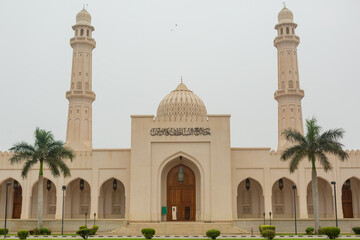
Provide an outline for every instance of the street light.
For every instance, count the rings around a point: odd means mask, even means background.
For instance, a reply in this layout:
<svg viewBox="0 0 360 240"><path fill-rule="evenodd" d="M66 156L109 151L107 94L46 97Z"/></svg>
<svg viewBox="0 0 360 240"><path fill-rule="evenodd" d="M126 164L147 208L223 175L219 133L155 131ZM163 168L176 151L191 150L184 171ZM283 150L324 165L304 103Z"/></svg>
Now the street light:
<svg viewBox="0 0 360 240"><path fill-rule="evenodd" d="M271 214L273 213L269 212L270 220L270 226L271 224Z"/></svg>
<svg viewBox="0 0 360 240"><path fill-rule="evenodd" d="M294 209L295 225L295 235L297 235L297 226L296 211L296 185L293 185L292 187L294 194Z"/></svg>
<svg viewBox="0 0 360 240"><path fill-rule="evenodd" d="M6 231L7 215L7 208L8 192L8 188L11 184L11 182L7 182L6 185L6 199L5 208L5 212L4 227L4 238L6 238L7 231Z"/></svg>
<svg viewBox="0 0 360 240"><path fill-rule="evenodd" d="M96 213L94 213L94 225L93 223L94 227L96 224L95 223L96 217Z"/></svg>
<svg viewBox="0 0 360 240"><path fill-rule="evenodd" d="M85 212L85 226L87 226L87 212Z"/></svg>
<svg viewBox="0 0 360 240"><path fill-rule="evenodd" d="M264 226L265 224L265 215L266 215L264 211L263 213L264 221Z"/></svg>
<svg viewBox="0 0 360 240"><path fill-rule="evenodd" d="M62 224L61 235L63 235L64 218L64 194L66 190L66 186L64 184L62 187L63 194L62 209Z"/></svg>
<svg viewBox="0 0 360 240"><path fill-rule="evenodd" d="M336 190L336 183L337 182L333 181L331 183L334 187L334 196L335 210L336 223L336 227L338 227L338 223L337 212L337 205Z"/></svg>

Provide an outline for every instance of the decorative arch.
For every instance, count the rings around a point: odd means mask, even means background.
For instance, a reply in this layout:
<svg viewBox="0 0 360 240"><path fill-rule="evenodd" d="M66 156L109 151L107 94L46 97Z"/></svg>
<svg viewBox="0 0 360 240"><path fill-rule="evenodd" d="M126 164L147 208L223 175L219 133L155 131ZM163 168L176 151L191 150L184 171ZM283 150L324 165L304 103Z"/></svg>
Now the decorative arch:
<svg viewBox="0 0 360 240"><path fill-rule="evenodd" d="M104 219L121 219L125 218L125 202L126 204L125 188L124 184L116 178L110 178L103 183L100 188L99 202L98 217Z"/></svg>
<svg viewBox="0 0 360 240"><path fill-rule="evenodd" d="M5 215L5 211L6 191L6 183L9 182L12 184L8 187L7 215L8 219L19 219L21 218L22 206L22 188L21 183L17 180L13 178L8 178L4 180L3 180L1 184L0 185L0 218L4 219Z"/></svg>
<svg viewBox="0 0 360 240"><path fill-rule="evenodd" d="M240 182L237 189L237 218L261 218L262 214L264 211L264 201L263 190L260 183L256 180L252 178L247 178Z"/></svg>
<svg viewBox="0 0 360 240"><path fill-rule="evenodd" d="M76 178L69 183L67 184L65 202L65 218L71 218L75 219L84 218L85 214L90 214L91 208L91 191L89 183L84 179L78 178ZM82 189L79 187L83 186L83 188Z"/></svg>
<svg viewBox="0 0 360 240"><path fill-rule="evenodd" d="M160 165L158 169L158 184L160 191L159 191L160 207L167 206L167 177L170 170L181 163L190 168L194 172L195 176L196 205L196 209L195 218L197 220L203 220L203 214L202 216L203 211L204 201L204 189L201 187L204 182L204 171L201 165L197 159L186 153L180 151L165 159ZM162 215L160 219L163 221L166 221L166 215ZM183 157L180 163L180 156ZM161 212L159 208L159 215ZM169 211L172 209L166 209Z"/></svg>
<svg viewBox="0 0 360 240"><path fill-rule="evenodd" d="M354 176L344 181L341 187L341 193L342 197L341 200L343 212L343 217L346 218L359 218L360 216L360 200L358 196L359 196L360 192L360 179Z"/></svg>
<svg viewBox="0 0 360 240"><path fill-rule="evenodd" d="M48 178L44 178L43 181L43 219L53 219L55 218L56 208L56 187L54 183L50 180ZM37 180L33 185L32 190L31 201L30 218L32 219L36 219L37 217L38 205L38 187ZM48 180L49 182L49 187L48 184Z"/></svg>
<svg viewBox="0 0 360 240"><path fill-rule="evenodd" d="M330 183L326 180L323 178L319 177L317 178L318 182L318 186L319 208L319 217L322 218L332 218L334 217L332 189ZM310 181L307 186L307 206L308 216L312 218L314 217L313 201L312 192L312 181Z"/></svg>
<svg viewBox="0 0 360 240"><path fill-rule="evenodd" d="M294 193L292 187L292 186L296 184L291 180L285 177L281 178L280 178L273 184L272 191L272 208L273 212L272 213L274 218L292 218L294 215ZM299 204L297 192L296 190L296 206L298 210L299 208Z"/></svg>

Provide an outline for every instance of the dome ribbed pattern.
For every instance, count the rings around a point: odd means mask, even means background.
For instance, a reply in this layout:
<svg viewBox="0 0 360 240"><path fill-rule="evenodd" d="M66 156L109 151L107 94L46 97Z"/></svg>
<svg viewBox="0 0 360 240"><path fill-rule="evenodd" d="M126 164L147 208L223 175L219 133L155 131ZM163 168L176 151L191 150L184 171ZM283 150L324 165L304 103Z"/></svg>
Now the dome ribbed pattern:
<svg viewBox="0 0 360 240"><path fill-rule="evenodd" d="M293 13L287 8L285 7L279 12L278 17L279 24L284 23L292 23L293 21Z"/></svg>
<svg viewBox="0 0 360 240"><path fill-rule="evenodd" d="M76 22L77 24L81 24L90 25L91 23L91 15L84 9L80 11L76 16Z"/></svg>
<svg viewBox="0 0 360 240"><path fill-rule="evenodd" d="M163 99L158 106L156 120L161 121L203 121L207 119L207 113L206 108L203 102L200 98L187 88L185 84L180 83L176 89L174 90Z"/></svg>

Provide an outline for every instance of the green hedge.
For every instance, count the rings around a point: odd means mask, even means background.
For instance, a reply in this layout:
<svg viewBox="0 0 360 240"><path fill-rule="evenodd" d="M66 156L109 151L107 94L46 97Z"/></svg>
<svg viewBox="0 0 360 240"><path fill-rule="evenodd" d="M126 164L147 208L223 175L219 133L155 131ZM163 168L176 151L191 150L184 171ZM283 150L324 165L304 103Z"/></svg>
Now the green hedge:
<svg viewBox="0 0 360 240"><path fill-rule="evenodd" d="M305 232L306 230L306 234L311 235L315 234L314 233L314 228L313 227L310 227L306 228Z"/></svg>
<svg viewBox="0 0 360 240"><path fill-rule="evenodd" d="M259 230L261 234L263 232L261 231L267 230L271 230L275 231L275 229L276 231L275 226L271 225L259 225Z"/></svg>
<svg viewBox="0 0 360 240"><path fill-rule="evenodd" d="M340 228L336 227L323 227L322 229L321 227L321 232L329 237L329 239L334 239L338 238L338 237L340 233Z"/></svg>
<svg viewBox="0 0 360 240"><path fill-rule="evenodd" d="M270 240L274 238L275 236L276 235L274 230L266 229L267 230L262 230L261 235L265 238Z"/></svg>
<svg viewBox="0 0 360 240"><path fill-rule="evenodd" d="M84 239L88 239L89 235L91 235L91 233L92 229L84 228L79 229L76 233L76 234L80 236Z"/></svg>
<svg viewBox="0 0 360 240"><path fill-rule="evenodd" d="M221 234L219 230L215 229L211 229L206 232L206 236L214 240L215 239Z"/></svg>
<svg viewBox="0 0 360 240"><path fill-rule="evenodd" d="M4 235L4 228L0 228L0 235ZM8 234L9 230L7 228L6 230L6 234Z"/></svg>
<svg viewBox="0 0 360 240"><path fill-rule="evenodd" d="M17 237L18 235L19 239L26 239L29 234L30 233L26 230L21 230L17 232Z"/></svg>
<svg viewBox="0 0 360 240"><path fill-rule="evenodd" d="M155 229L149 228L145 228L141 230L141 232L144 236L146 239L152 239L155 234Z"/></svg>
<svg viewBox="0 0 360 240"><path fill-rule="evenodd" d="M355 234L360 234L360 227L353 227L352 230L353 230Z"/></svg>

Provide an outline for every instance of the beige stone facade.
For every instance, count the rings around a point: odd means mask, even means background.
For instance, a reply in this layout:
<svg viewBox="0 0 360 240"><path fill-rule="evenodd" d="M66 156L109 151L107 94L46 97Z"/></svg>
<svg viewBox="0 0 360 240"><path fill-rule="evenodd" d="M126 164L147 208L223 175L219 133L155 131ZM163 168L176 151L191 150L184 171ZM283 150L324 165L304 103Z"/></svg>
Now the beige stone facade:
<svg viewBox="0 0 360 240"><path fill-rule="evenodd" d="M239 148L230 146L230 114L208 114L204 102L182 82L160 102L156 115L131 115L131 149L92 149L92 102L96 99L92 87L92 52L96 45L93 35L94 28L91 24L91 15L84 9L76 16L76 23L73 27L75 36L69 40L73 50L70 89L66 94L69 104L66 144L76 150L76 159L70 164L72 177L68 178L53 178L49 170L45 170L44 201L44 219L61 219L63 194L62 186L66 186L65 197L65 219L82 219L86 213L90 216L96 213L96 219L122 219L133 222L156 222L177 220L207 222L235 221L241 219L263 219L263 214L271 212L274 219L289 219L294 217L294 203L292 185L297 185L296 200L298 217L305 220L313 216L311 189L311 165L305 160L294 174L289 173L288 164L280 161L281 150L288 145L279 133L284 129L291 127L303 132L303 124L301 100L304 96L304 92L300 87L299 72L297 58L297 47L300 41L299 37L294 34L297 24L293 22L293 13L285 7L278 15L279 22L274 28L278 31L273 44L278 50L278 86L274 96L278 103L278 151L267 148ZM334 169L327 173L318 168L319 184L320 218L334 219L334 189L330 181L336 181L337 210L339 218L360 218L360 150L350 150L350 160L342 162L330 155ZM15 189L10 187L8 218L35 219L37 211L37 179L38 169L33 169L26 180L20 177L21 165L9 165L10 152L0 152L0 218L4 218L5 181L17 181L19 186ZM182 172L184 177L183 183L178 184ZM177 207L174 218L172 206Z"/></svg>

